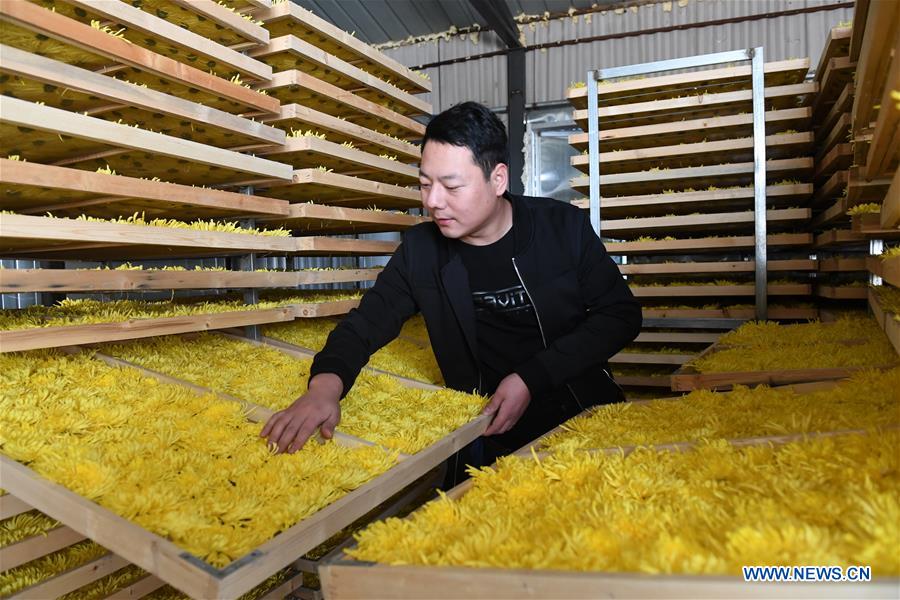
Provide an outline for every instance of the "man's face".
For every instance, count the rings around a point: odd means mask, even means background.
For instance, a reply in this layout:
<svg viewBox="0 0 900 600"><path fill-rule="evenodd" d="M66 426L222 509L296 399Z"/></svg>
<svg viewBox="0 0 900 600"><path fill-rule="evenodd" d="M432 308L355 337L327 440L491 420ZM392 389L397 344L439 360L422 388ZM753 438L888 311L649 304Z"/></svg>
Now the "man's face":
<svg viewBox="0 0 900 600"><path fill-rule="evenodd" d="M499 163L486 181L483 170L474 162L472 152L467 148L428 140L423 150L420 165L420 187L423 205L429 212L443 235L448 238L459 239L465 242L477 242L481 235L492 229L492 225L502 212L498 208L507 184L507 166Z"/></svg>

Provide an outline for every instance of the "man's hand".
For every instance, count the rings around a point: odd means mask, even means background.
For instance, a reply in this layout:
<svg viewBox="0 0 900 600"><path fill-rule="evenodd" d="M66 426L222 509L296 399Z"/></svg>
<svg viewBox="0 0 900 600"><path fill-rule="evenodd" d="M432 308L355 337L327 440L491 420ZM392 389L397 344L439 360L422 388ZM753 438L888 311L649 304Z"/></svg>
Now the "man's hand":
<svg viewBox="0 0 900 600"><path fill-rule="evenodd" d="M268 443L277 445L279 452L292 453L302 448L309 438L320 428L322 437L328 439L332 437L335 428L340 421L340 397L343 390L343 383L337 375L330 373L321 373L310 379L307 392L296 400L291 406L274 414L262 429L260 436L268 438Z"/></svg>
<svg viewBox="0 0 900 600"><path fill-rule="evenodd" d="M530 391L518 374L512 373L504 378L499 384L488 405L483 409L483 414L494 414L493 420L483 435L492 435L506 433L515 425L524 413L531 399Z"/></svg>

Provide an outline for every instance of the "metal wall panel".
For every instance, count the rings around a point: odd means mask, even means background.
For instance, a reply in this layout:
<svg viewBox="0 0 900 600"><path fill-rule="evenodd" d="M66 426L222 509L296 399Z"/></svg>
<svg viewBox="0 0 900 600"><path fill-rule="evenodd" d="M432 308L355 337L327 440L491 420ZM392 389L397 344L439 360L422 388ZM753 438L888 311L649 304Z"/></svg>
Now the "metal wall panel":
<svg viewBox="0 0 900 600"><path fill-rule="evenodd" d="M814 68L831 27L852 19L852 8L842 8L809 13L613 39L528 52L526 66L528 75L526 100L529 105L563 101L567 87L574 81L584 81L588 70L763 45L767 61L811 57ZM832 5L839 0L680 0L673 0L623 9L526 24L523 29L529 45L615 34L791 10ZM499 56L428 69L435 90L430 99L436 112L465 99L477 100L495 108L506 107L506 58ZM387 54L410 67L493 51L502 47L493 32L481 32L474 44L471 36L442 39L385 50Z"/></svg>

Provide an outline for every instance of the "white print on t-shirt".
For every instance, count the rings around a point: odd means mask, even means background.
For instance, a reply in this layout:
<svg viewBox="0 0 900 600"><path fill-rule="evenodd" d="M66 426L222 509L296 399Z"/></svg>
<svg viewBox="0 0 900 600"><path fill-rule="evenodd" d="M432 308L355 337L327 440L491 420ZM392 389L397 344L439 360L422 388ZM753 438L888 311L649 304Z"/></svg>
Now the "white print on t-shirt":
<svg viewBox="0 0 900 600"><path fill-rule="evenodd" d="M530 310L532 306L525 289L520 285L494 291L477 291L472 294L476 312L481 311L488 311L494 313L502 313L526 310Z"/></svg>

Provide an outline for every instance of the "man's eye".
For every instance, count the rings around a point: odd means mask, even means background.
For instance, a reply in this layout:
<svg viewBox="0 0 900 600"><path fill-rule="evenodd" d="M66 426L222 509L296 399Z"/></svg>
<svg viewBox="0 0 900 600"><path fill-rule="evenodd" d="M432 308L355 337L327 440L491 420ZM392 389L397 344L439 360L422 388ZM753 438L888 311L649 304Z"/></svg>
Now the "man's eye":
<svg viewBox="0 0 900 600"><path fill-rule="evenodd" d="M428 189L432 186L430 184L422 183L420 183L420 189Z"/></svg>
<svg viewBox="0 0 900 600"><path fill-rule="evenodd" d="M452 192L459 189L459 186L456 186L452 187L446 187L447 190Z"/></svg>

